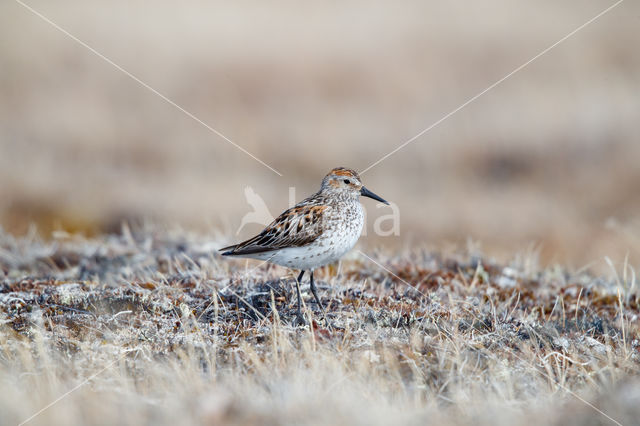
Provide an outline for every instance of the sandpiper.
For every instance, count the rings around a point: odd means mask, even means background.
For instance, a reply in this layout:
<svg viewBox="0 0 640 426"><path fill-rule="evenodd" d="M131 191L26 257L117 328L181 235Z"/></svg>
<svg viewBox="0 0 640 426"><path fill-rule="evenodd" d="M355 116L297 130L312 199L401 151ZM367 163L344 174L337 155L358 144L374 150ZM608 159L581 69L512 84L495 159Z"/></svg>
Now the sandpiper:
<svg viewBox="0 0 640 426"><path fill-rule="evenodd" d="M297 298L297 318L299 323L304 323L301 307L300 283L306 270L310 271L310 289L326 320L324 309L318 296L313 277L315 269L337 261L354 246L361 234L364 222L364 212L359 200L360 195L388 204L389 203L363 186L357 172L343 167L333 168L324 178L319 191L285 211L256 236L243 242L220 249L224 256L248 257L267 261L301 271L296 280Z"/></svg>

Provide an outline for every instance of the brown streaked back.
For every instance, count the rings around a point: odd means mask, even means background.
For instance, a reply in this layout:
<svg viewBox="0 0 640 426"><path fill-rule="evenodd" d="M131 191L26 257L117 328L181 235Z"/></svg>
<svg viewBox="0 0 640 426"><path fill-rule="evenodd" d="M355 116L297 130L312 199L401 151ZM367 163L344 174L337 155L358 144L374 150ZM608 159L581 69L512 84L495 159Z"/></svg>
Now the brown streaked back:
<svg viewBox="0 0 640 426"><path fill-rule="evenodd" d="M314 197L310 197L284 212L279 216L261 232L254 237L241 243L220 249L223 255L245 255L271 251L289 247L301 247L309 244L316 240L323 232L321 224L323 213L329 206L319 203L320 200Z"/></svg>

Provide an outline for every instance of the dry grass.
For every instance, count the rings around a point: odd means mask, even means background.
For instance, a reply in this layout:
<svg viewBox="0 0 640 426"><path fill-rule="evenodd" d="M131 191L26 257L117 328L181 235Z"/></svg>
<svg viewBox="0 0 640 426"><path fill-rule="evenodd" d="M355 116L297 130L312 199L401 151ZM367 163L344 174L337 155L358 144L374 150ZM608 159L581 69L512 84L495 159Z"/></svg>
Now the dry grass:
<svg viewBox="0 0 640 426"><path fill-rule="evenodd" d="M444 424L528 424L533 421L550 424L616 424L593 407L623 424L634 424L640 416L639 298L633 269L627 264L610 278L556 268L540 269L533 254L515 258L503 266L469 251L438 254L421 249L369 252L390 274L355 251L336 268L318 274L322 297L334 327L324 328L314 304L306 305L312 327L296 328L290 325L294 311L293 285L282 268L222 259L214 252L221 238L144 227L134 231L88 239L66 233L47 243L32 235L22 238L0 234L0 408L2 424L19 423L68 392L72 391L32 420L28 424L388 424L392 422ZM305 284L305 300L311 301Z"/></svg>
<svg viewBox="0 0 640 426"><path fill-rule="evenodd" d="M248 207L243 198L245 186L252 186L275 215L284 209L292 185L299 200L316 190L322 175L339 164L362 170L614 2L600 0L514 2L509 0L385 3L367 2L216 1L146 2L123 0L101 2L29 0L30 5L284 174L278 177L11 0L0 3L0 225L9 232L0 235L0 424L17 424L46 407L30 424L247 424L356 423L509 424L613 424L596 407L622 424L635 424L640 416L638 291L633 268L640 254L640 146L637 135L640 98L639 1L624 3L363 176L367 186L400 207L400 237L376 239L386 248L365 251L381 267L357 252L317 276L333 327L325 328L313 303L308 306L310 328L291 327L294 300L290 273L280 268L219 258L215 250L232 238L210 229L236 229ZM120 232L121 221L142 222L146 219L209 231L209 236L148 226ZM470 238L484 242L483 249L446 249ZM368 204L368 239L375 216L386 213ZM46 238L42 241L30 227L35 223ZM258 228L250 224L238 239ZM591 272L571 267L588 264Z"/></svg>

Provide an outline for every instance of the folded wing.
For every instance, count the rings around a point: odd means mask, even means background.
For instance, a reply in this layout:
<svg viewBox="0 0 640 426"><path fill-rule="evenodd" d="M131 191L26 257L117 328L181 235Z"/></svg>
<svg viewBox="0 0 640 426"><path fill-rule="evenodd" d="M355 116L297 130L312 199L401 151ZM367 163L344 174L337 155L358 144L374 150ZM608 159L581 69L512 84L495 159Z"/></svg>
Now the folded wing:
<svg viewBox="0 0 640 426"><path fill-rule="evenodd" d="M223 255L238 256L262 253L289 247L302 247L315 241L323 232L322 222L323 216L329 207L323 204L312 203L311 200L306 200L285 211L256 236L246 241L220 249Z"/></svg>

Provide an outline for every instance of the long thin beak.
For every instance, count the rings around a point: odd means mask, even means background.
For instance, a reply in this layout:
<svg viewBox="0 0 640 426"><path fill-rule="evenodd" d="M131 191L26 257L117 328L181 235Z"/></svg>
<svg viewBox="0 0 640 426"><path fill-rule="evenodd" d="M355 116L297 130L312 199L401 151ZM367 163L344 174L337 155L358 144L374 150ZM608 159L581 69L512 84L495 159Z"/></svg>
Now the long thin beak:
<svg viewBox="0 0 640 426"><path fill-rule="evenodd" d="M389 206L389 202L388 202L379 196L374 193L370 191L365 187L363 185L360 192L362 196L368 197L381 202Z"/></svg>

